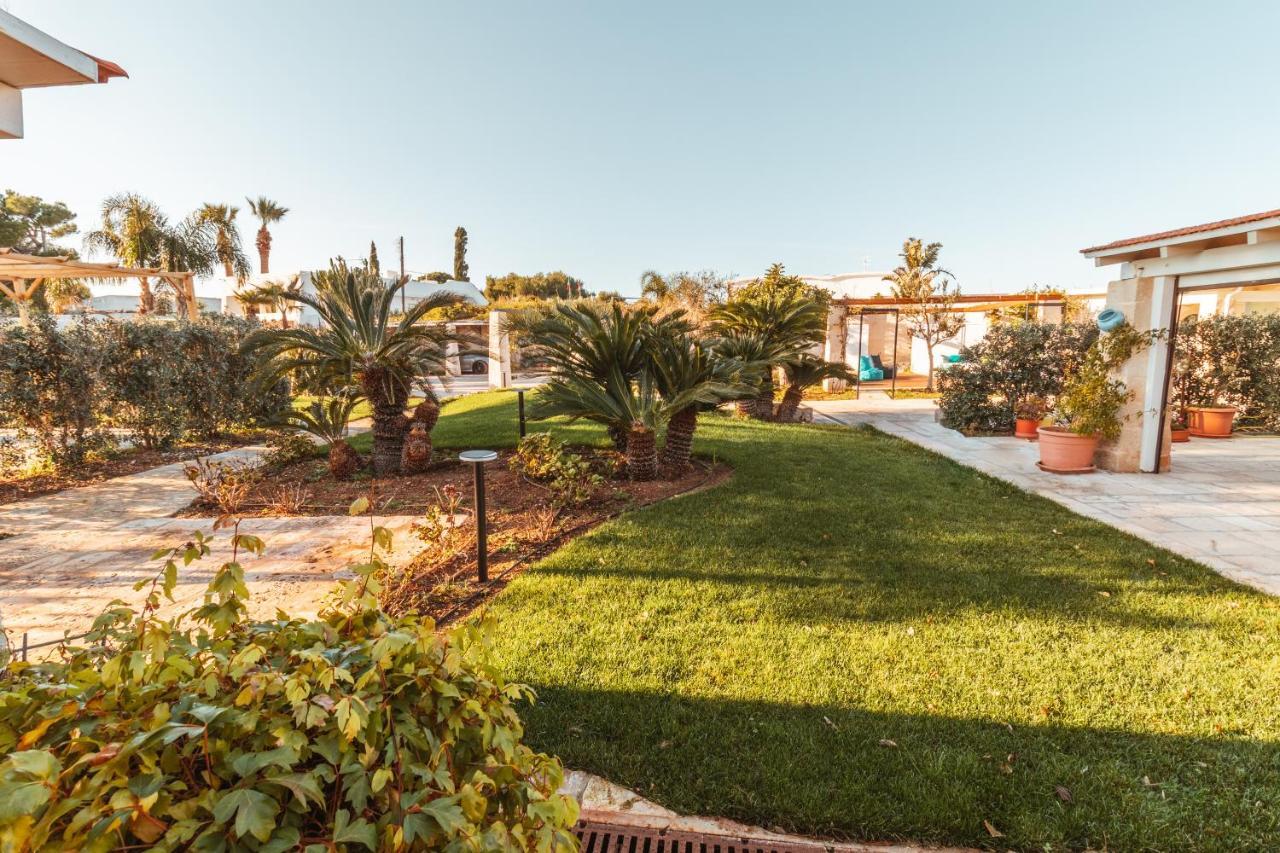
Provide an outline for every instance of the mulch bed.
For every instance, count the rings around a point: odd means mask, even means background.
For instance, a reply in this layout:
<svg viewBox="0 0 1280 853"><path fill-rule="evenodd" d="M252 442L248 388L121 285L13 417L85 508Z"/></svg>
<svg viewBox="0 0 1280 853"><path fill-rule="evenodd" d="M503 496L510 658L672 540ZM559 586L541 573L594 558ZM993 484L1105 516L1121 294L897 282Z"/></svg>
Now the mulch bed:
<svg viewBox="0 0 1280 853"><path fill-rule="evenodd" d="M134 448L122 451L114 458L84 463L72 471L40 474L26 477L0 478L0 506L73 488L96 484L113 478L141 472L156 467L232 449L261 441L263 436L236 436L208 442L181 444L165 449Z"/></svg>
<svg viewBox="0 0 1280 853"><path fill-rule="evenodd" d="M406 566L396 567L384 581L383 605L393 613L417 612L445 624L463 617L500 592L521 570L575 537L623 511L724 482L733 472L725 464L696 459L690 469L676 477L664 470L658 480L645 483L613 478L602 483L582 507L553 508L550 489L509 470L507 463L512 451L502 451L499 460L486 466L489 567L490 582L482 585L476 580L475 535L470 519L473 484L471 466L450 455L442 458L423 474L376 479L364 477L345 482L333 480L323 459L309 459L264 470L237 514L242 517L346 515L349 506L360 497L369 498L374 515L437 515L447 485L456 488L459 498L458 513L468 517L441 543L432 543ZM194 502L180 516L209 516L217 511ZM574 447L569 449L592 460L603 453L594 448Z"/></svg>

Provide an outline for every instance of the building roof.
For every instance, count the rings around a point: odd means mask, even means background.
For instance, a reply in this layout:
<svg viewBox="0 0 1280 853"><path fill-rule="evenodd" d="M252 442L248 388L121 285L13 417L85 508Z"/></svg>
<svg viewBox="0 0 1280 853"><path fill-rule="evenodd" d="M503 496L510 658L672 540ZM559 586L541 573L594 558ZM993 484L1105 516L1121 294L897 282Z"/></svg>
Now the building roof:
<svg viewBox="0 0 1280 853"><path fill-rule="evenodd" d="M1280 217L1280 208L1258 213L1210 222L1141 236L1126 238L1105 244L1082 249L1081 253L1086 255L1148 243L1154 243L1242 226Z"/></svg>
<svg viewBox="0 0 1280 853"><path fill-rule="evenodd" d="M119 65L81 52L8 13L0 10L0 83L15 89L90 83L103 83L114 77L128 77L127 73Z"/></svg>

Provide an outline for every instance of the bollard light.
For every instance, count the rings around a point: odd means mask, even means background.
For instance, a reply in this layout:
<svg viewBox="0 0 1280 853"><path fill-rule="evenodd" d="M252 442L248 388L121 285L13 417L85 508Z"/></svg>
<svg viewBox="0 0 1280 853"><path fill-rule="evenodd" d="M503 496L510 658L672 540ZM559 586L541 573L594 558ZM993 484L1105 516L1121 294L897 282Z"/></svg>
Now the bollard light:
<svg viewBox="0 0 1280 853"><path fill-rule="evenodd" d="M518 400L519 438L523 439L526 435L525 398L525 392L522 388L517 390Z"/></svg>
<svg viewBox="0 0 1280 853"><path fill-rule="evenodd" d="M470 463L473 468L474 498L474 514L477 538L477 566L478 580L482 583L488 582L487 528L484 473L484 464L498 459L498 454L490 450L468 450L459 454L460 461Z"/></svg>

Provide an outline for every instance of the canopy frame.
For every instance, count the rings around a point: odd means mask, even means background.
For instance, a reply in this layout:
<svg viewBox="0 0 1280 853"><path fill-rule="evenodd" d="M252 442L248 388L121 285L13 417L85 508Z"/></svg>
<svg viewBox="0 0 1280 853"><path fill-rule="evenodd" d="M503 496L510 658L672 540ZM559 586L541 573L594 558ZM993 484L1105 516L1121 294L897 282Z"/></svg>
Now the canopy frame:
<svg viewBox="0 0 1280 853"><path fill-rule="evenodd" d="M14 301L18 308L20 322L25 326L30 324L29 302L45 281L75 279L136 279L144 283L153 278L166 282L173 287L177 300L177 310L193 320L198 317L198 305L195 297L193 272L122 266L116 262L94 263L63 256L37 256L20 253L7 248L0 248L0 292Z"/></svg>

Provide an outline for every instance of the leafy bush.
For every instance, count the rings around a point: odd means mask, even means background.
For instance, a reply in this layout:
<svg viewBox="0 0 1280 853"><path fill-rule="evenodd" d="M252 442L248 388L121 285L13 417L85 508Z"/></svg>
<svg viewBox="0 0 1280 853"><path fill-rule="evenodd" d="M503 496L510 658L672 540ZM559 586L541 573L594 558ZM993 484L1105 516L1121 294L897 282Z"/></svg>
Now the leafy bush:
<svg viewBox="0 0 1280 853"><path fill-rule="evenodd" d="M1182 411L1189 405L1230 405L1239 409L1238 421L1244 425L1280 431L1280 314L1246 314L1242 315L1217 315L1185 321L1180 327L1177 335L1173 399L1175 410Z"/></svg>
<svg viewBox="0 0 1280 853"><path fill-rule="evenodd" d="M234 557L213 574L202 606L172 621L157 617L162 595L171 597L180 568L209 553L208 540L198 535L194 542L166 554L161 568L139 614L118 601L98 619L85 645L67 648L60 659L37 664L9 661L0 684L0 844L5 849L107 850L125 848L282 851L473 849L577 849L570 829L578 811L572 798L556 793L564 772L556 759L528 749L513 701L532 696L528 687L504 682L489 661L488 626L467 625L441 636L429 618L393 618L376 607L377 574L386 567L376 554L339 588L329 607L313 622L279 615L264 622L247 620L245 571ZM261 540L234 532L235 551L262 552ZM378 528L374 540L387 546L390 534Z"/></svg>
<svg viewBox="0 0 1280 853"><path fill-rule="evenodd" d="M595 471L591 463L580 455L566 451L563 445L547 433L535 433L522 439L509 463L511 470L530 479L547 485L553 495L553 502L559 506L581 506L588 502L603 481L603 477Z"/></svg>
<svg viewBox="0 0 1280 853"><path fill-rule="evenodd" d="M939 378L942 394L939 403L944 425L963 432L990 433L1007 432L1013 430L1016 404L1029 397L1056 399L1062 391L1065 378L1080 368L1087 351L1098 335L1097 327L1090 323L1019 323L993 325L983 340L962 350L961 361L944 372Z"/></svg>
<svg viewBox="0 0 1280 853"><path fill-rule="evenodd" d="M241 354L240 343L252 326L235 318L209 317L193 323L156 321L77 323L59 331L50 318L36 318L31 328L11 327L0 333L0 419L32 436L43 458L57 465L74 465L83 460L95 431L111 426L126 428L136 441L148 447L166 446L186 434L208 437L231 428L271 422L288 403L287 386L281 384L263 389L254 384L252 359Z"/></svg>
<svg viewBox="0 0 1280 853"><path fill-rule="evenodd" d="M97 378L103 355L96 346L91 328L80 323L60 332L48 315L38 315L29 327L10 327L0 334L0 420L18 427L20 440L33 440L42 458L57 466L74 465L82 461L89 446L87 439L97 424L96 414L99 404L99 385Z"/></svg>

